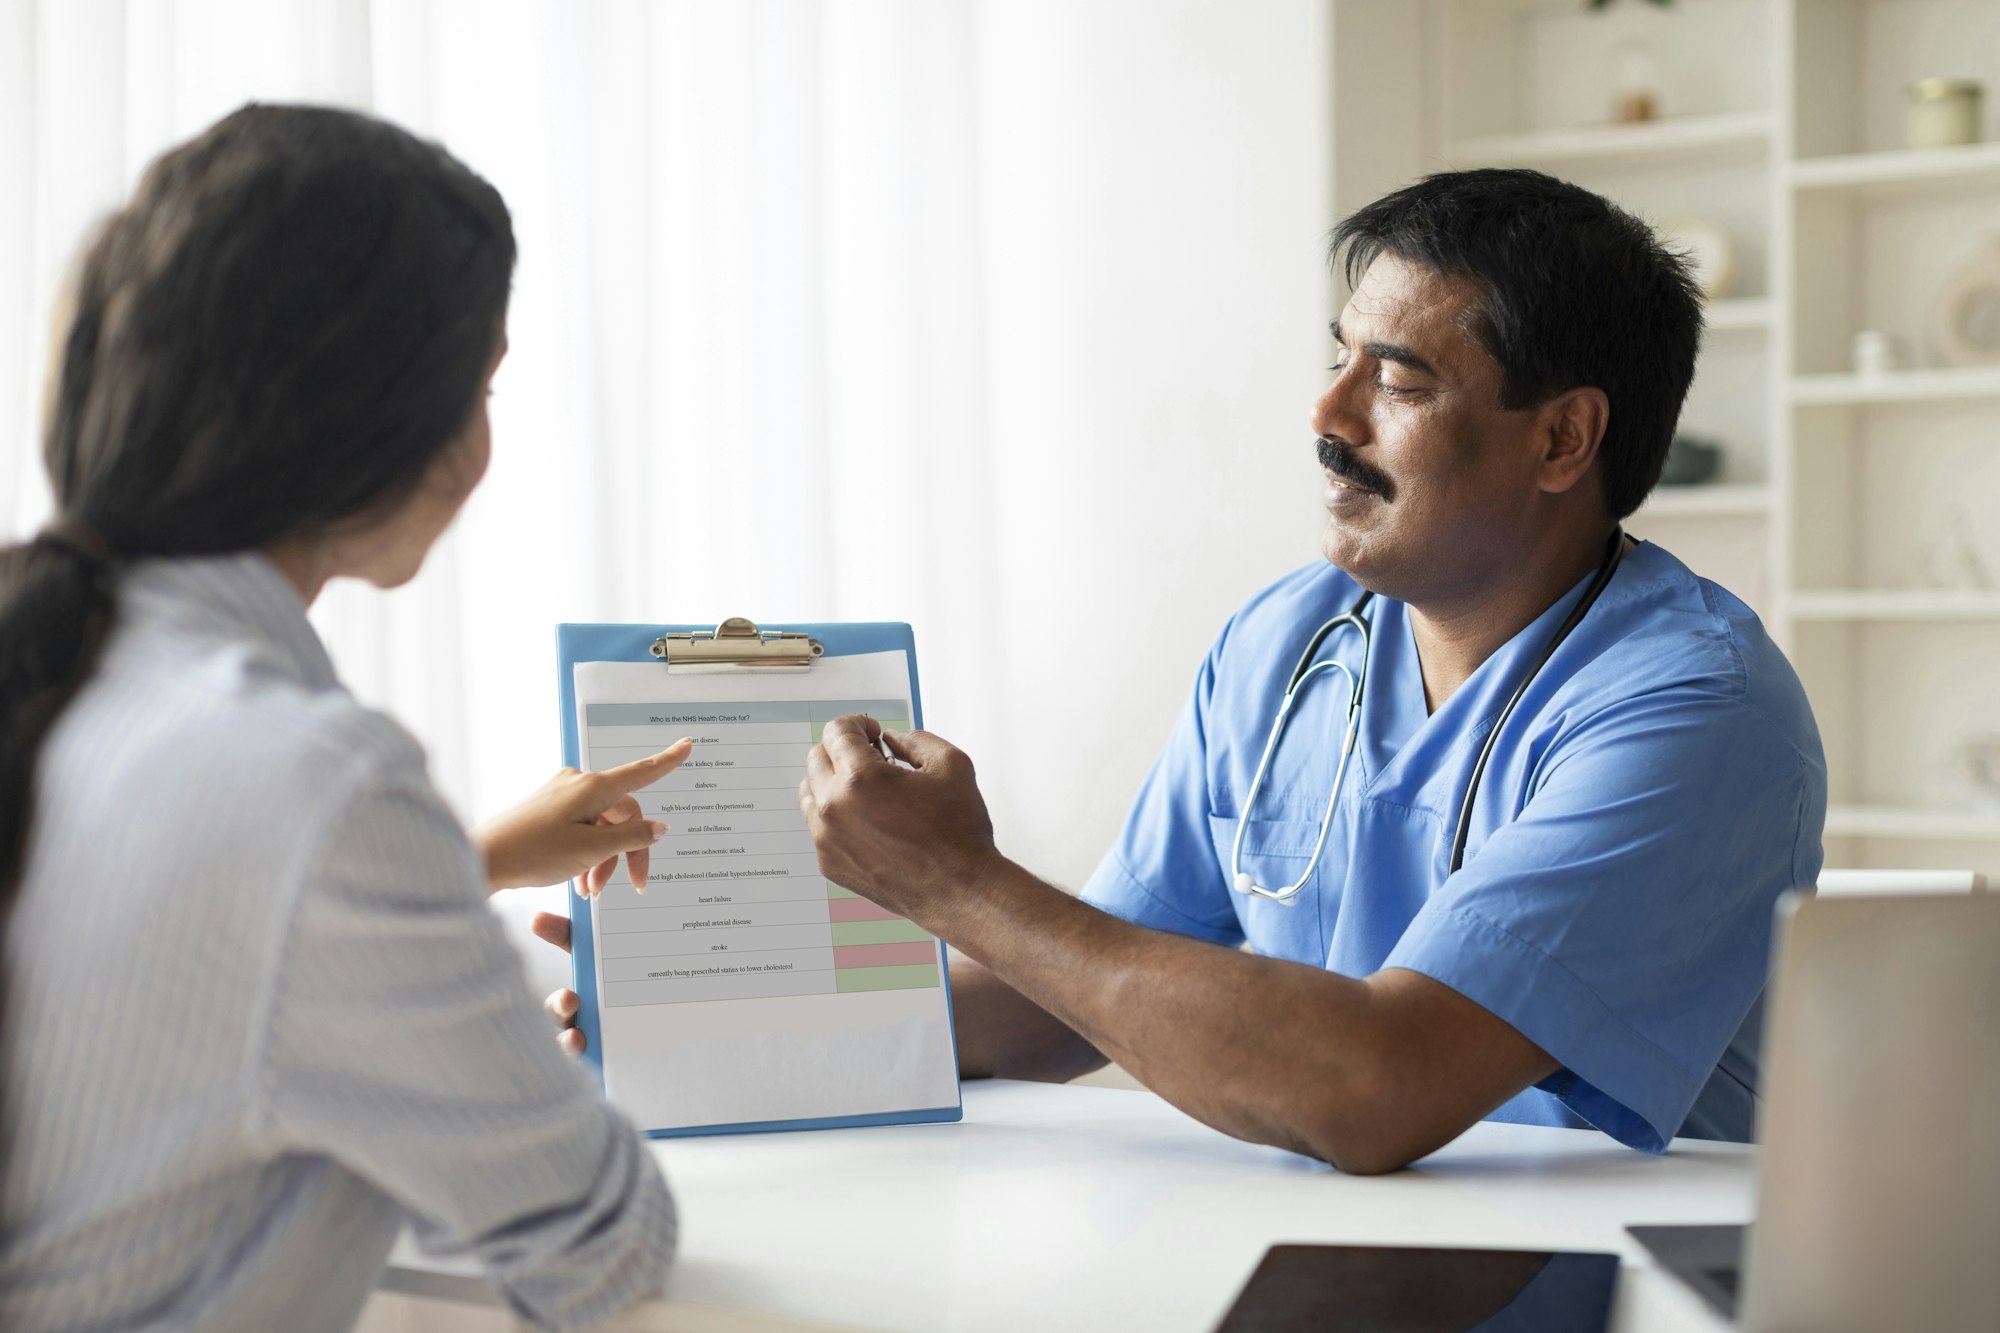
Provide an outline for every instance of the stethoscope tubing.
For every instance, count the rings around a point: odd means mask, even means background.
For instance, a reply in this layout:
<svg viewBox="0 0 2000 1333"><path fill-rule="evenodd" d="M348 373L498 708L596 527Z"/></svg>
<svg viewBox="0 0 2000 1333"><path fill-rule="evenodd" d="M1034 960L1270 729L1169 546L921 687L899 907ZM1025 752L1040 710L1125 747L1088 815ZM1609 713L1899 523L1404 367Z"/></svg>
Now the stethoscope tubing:
<svg viewBox="0 0 2000 1333"><path fill-rule="evenodd" d="M1625 536L1621 526L1616 526L1612 535L1610 549L1587 590L1548 641L1503 708L1483 742L1460 807L1446 878L1462 869L1476 795L1499 737L1516 708L1544 667L1593 607L1614 576L1624 557Z"/></svg>
<svg viewBox="0 0 2000 1333"><path fill-rule="evenodd" d="M1333 785L1319 827L1316 842L1303 875L1295 882L1277 890L1264 888L1240 869L1243 842L1250 823L1248 816L1239 820L1232 847L1233 882L1239 891L1287 904L1296 898L1311 876L1323 852L1347 768L1358 736L1360 679L1343 664L1326 660L1296 674L1281 702L1279 716L1266 742L1249 790L1253 805L1283 730L1284 721L1304 683L1323 670L1337 670L1350 682L1350 712ZM1366 646L1370 636L1366 624L1356 621Z"/></svg>
<svg viewBox="0 0 2000 1333"><path fill-rule="evenodd" d="M1245 798L1231 850L1231 882L1237 892L1293 906L1320 862L1358 735L1372 645L1372 627L1362 615L1374 596L1364 589L1347 611L1322 624L1311 638L1292 673ZM1296 700L1310 679L1328 669L1340 671L1350 683L1348 718L1332 787L1308 864L1296 880L1278 890L1264 887L1242 869L1243 845L1271 763ZM1446 878L1461 869L1478 791L1500 733L1544 666L1591 610L1623 562L1625 537L1621 526L1614 529L1607 554L1579 602L1548 640L1505 704L1483 742L1460 805ZM1338 662L1315 660L1327 639L1344 626L1352 629L1362 639L1359 673Z"/></svg>

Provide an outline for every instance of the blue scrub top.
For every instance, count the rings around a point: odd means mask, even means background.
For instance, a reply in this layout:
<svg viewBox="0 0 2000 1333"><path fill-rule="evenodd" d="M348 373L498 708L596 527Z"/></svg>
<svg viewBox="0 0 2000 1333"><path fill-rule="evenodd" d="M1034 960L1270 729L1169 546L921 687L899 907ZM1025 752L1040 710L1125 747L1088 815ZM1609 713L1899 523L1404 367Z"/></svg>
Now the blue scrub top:
<svg viewBox="0 0 2000 1333"><path fill-rule="evenodd" d="M1818 880L1826 800L1825 765L1817 729L1798 677L1748 607L1654 544L1630 552L1597 603L1536 677L1496 745L1479 791L1462 869L1445 878L1460 804L1484 737L1525 672L1586 589L1587 578L1494 654L1431 716L1406 606L1380 597L1371 604L1372 648L1360 736L1320 865L1292 906L1235 893L1229 863L1242 804L1288 679L1313 632L1357 597L1354 581L1324 562L1296 572L1256 596L1224 626L1118 840L1083 890L1084 899L1130 922L1363 977L1392 966L1426 974L1496 1013L1561 1063L1560 1072L1502 1105L1488 1119L1569 1127L1593 1126L1634 1148L1659 1152L1676 1133L1748 1142L1753 1132L1761 1003L1777 896ZM1265 886L1293 883L1313 848L1344 734L1348 690L1339 672L1325 672L1300 695L1244 841L1244 869ZM1342 629L1324 644L1320 657L1357 665L1361 636Z"/></svg>

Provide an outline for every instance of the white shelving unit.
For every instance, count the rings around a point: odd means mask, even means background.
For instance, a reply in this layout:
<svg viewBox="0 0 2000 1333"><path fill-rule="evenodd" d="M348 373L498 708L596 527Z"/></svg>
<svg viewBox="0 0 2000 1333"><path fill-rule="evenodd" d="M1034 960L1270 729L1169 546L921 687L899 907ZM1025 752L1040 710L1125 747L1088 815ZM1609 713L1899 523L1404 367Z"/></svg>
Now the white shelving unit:
<svg viewBox="0 0 2000 1333"><path fill-rule="evenodd" d="M1826 622L1989 621L2000 622L2000 594L1974 592L1846 591L1838 592L1794 592L1790 599L1790 613L1793 620Z"/></svg>
<svg viewBox="0 0 2000 1333"><path fill-rule="evenodd" d="M1945 840L1964 842L2000 839L2000 815L1973 811L1944 811L1876 806L1837 806L1829 806L1827 822L1828 836L1901 840Z"/></svg>
<svg viewBox="0 0 2000 1333"><path fill-rule="evenodd" d="M1771 505L1770 487L1759 484L1724 484L1658 488L1647 500L1641 511L1646 517L1760 517L1767 513Z"/></svg>
<svg viewBox="0 0 2000 1333"><path fill-rule="evenodd" d="M1802 375L1792 378L1792 403L1802 406L1819 405L1862 406L1874 404L1948 402L2000 398L2000 368L1950 368L1896 371L1869 378L1847 373Z"/></svg>
<svg viewBox="0 0 2000 1333"><path fill-rule="evenodd" d="M1629 161L1639 158L1730 158L1768 153L1774 124L1769 114L1744 113L1668 119L1637 126L1604 126L1463 139L1446 144L1443 157L1455 166L1521 165L1551 168L1602 159Z"/></svg>
<svg viewBox="0 0 2000 1333"><path fill-rule="evenodd" d="M2000 369L1947 365L1937 346L1938 314L1953 278L2000 237L2000 0L1678 0L1669 7L1619 0L1596 12L1576 0L1333 0L1335 207L1344 212L1430 169L1526 165L1574 179L1658 223L1700 215L1729 230L1741 263L1737 288L1708 309L1708 336L1682 427L1726 446L1719 484L1658 490L1630 523L1756 606L1805 679L1827 748L1833 804L1826 829L1829 865L1970 868L2000 876L2000 811L1987 811L1970 779L1970 743L2000 744L2000 589L1940 587L2000 573ZM1903 147L1904 88L1929 75L1973 77L1986 85L1987 144L1916 152ZM1638 125L1607 125L1619 54L1637 42L1650 48L1659 70L1662 119ZM1899 340L1909 368L1863 378L1850 362L1855 333L1881 329ZM1970 544L1971 554L1939 558L1944 539Z"/></svg>
<svg viewBox="0 0 2000 1333"><path fill-rule="evenodd" d="M2000 143L1947 149L1887 151L1839 155L1793 162L1787 168L1791 188L1800 192L1842 192L1888 196L1913 195L1951 189L1987 189L2000 184Z"/></svg>
<svg viewBox="0 0 2000 1333"><path fill-rule="evenodd" d="M1768 331L1776 317L1776 306L1767 298L1734 298L1712 302L1706 309L1706 326L1710 333L1737 331Z"/></svg>

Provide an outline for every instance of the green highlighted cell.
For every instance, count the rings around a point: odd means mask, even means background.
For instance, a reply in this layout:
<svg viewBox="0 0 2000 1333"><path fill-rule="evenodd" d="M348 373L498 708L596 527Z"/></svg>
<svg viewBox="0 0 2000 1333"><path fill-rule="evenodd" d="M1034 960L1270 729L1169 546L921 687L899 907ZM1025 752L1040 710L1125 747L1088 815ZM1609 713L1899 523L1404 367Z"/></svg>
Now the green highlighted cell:
<svg viewBox="0 0 2000 1333"><path fill-rule="evenodd" d="M835 946L877 944L927 941L935 938L914 923L904 919L835 922L830 927L832 934L831 944Z"/></svg>
<svg viewBox="0 0 2000 1333"><path fill-rule="evenodd" d="M827 881L826 886L828 899L856 898L861 896L852 891Z"/></svg>
<svg viewBox="0 0 2000 1333"><path fill-rule="evenodd" d="M847 993L926 988L936 988L939 984L939 970L937 962L919 964L841 969L836 971L837 993Z"/></svg>

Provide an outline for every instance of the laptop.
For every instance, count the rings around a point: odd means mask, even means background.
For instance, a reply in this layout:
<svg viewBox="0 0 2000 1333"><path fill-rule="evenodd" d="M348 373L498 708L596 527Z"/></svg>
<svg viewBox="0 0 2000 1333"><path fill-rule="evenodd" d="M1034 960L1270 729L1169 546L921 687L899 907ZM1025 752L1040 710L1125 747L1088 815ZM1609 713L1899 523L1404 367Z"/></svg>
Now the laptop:
<svg viewBox="0 0 2000 1333"><path fill-rule="evenodd" d="M1779 908L1779 949L1766 1030L1756 1224L1742 1227L1633 1226L1629 1230L1668 1269L1752 1333L2000 1330L2000 893L1825 898L1791 896Z"/></svg>

